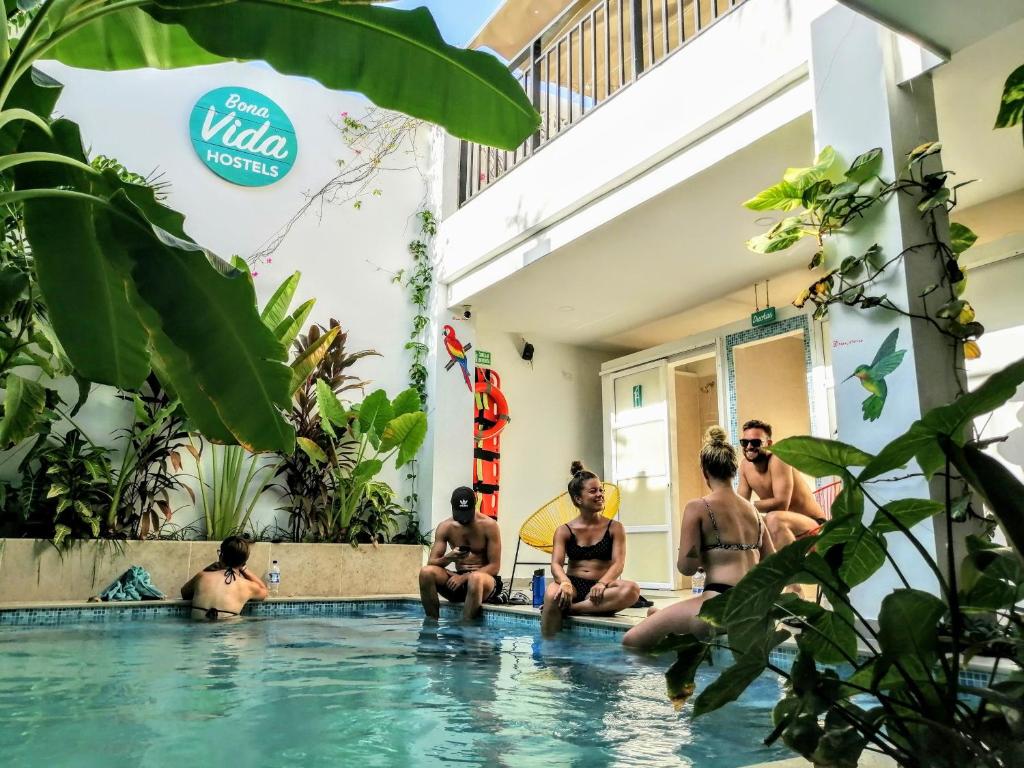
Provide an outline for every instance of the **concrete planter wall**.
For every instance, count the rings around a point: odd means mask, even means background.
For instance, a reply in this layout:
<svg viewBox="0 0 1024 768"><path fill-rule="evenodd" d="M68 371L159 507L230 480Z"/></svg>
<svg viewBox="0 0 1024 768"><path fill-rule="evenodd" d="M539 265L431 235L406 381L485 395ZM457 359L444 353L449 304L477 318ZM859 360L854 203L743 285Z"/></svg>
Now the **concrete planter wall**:
<svg viewBox="0 0 1024 768"><path fill-rule="evenodd" d="M101 540L84 542L61 554L49 542L29 539L0 539L0 602L82 601L97 594L133 564L142 566L150 573L154 585L172 599L180 598L180 587L193 575L217 559L218 542L133 541L115 542ZM418 591L417 573L423 562L425 548L411 545L352 546L345 544L273 544L260 542L253 545L248 565L262 577L276 558L282 573L280 597L340 597L362 595L414 593Z"/></svg>

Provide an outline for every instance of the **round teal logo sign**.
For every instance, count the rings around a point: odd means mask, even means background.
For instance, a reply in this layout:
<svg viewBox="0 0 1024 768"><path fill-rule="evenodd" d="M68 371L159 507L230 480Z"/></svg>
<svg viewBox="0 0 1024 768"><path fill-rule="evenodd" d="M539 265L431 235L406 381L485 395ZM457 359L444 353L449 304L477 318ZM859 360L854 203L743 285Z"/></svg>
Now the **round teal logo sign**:
<svg viewBox="0 0 1024 768"><path fill-rule="evenodd" d="M244 87L222 87L209 92L200 98L192 110L189 122L190 137L194 148L202 162L215 173L230 182L246 186L262 186L272 184L285 176L294 164L297 153L297 140L293 125L285 113L274 101L260 93Z"/></svg>

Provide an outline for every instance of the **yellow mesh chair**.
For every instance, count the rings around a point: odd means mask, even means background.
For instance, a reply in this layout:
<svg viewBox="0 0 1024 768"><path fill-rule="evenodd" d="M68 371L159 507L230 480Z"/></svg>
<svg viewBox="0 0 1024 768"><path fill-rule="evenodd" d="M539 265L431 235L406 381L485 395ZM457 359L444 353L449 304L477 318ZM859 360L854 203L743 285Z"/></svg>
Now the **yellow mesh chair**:
<svg viewBox="0 0 1024 768"><path fill-rule="evenodd" d="M508 594L511 595L516 569L519 564L530 565L548 565L550 561L522 561L518 560L521 545L525 544L539 550L549 553L553 550L553 539L557 528L578 516L579 511L572 502L567 491L542 506L524 521L519 532L512 574L509 580ZM604 481L605 505L603 516L609 519L616 517L620 503L620 493L617 485Z"/></svg>

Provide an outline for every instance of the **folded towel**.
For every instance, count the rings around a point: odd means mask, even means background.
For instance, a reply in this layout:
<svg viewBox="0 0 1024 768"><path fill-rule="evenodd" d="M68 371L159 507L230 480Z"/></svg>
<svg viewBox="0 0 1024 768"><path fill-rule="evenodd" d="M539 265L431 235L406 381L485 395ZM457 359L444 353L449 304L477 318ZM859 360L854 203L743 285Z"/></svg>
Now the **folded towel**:
<svg viewBox="0 0 1024 768"><path fill-rule="evenodd" d="M133 565L100 593L100 600L105 601L130 601L164 599L165 595L152 584L150 576L143 567Z"/></svg>

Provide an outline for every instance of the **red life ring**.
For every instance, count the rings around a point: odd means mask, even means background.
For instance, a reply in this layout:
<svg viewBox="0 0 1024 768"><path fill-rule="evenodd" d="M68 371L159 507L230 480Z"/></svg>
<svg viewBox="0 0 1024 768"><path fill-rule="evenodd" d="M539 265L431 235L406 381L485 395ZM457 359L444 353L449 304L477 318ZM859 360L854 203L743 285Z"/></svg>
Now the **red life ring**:
<svg viewBox="0 0 1024 768"><path fill-rule="evenodd" d="M495 415L496 423L492 427L482 430L478 428L474 430L474 439L480 441L492 438L499 434L510 421L507 402L502 392L489 382L483 381L477 381L475 385L475 393L486 395L494 400L499 412Z"/></svg>

